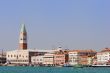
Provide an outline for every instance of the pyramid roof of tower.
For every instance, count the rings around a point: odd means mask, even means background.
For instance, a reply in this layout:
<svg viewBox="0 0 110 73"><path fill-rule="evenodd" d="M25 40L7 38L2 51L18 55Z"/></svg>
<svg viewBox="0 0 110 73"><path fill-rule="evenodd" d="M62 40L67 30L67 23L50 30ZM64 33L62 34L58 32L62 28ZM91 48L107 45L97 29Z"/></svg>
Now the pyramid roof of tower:
<svg viewBox="0 0 110 73"><path fill-rule="evenodd" d="M22 24L21 27L21 32L26 32L25 24Z"/></svg>

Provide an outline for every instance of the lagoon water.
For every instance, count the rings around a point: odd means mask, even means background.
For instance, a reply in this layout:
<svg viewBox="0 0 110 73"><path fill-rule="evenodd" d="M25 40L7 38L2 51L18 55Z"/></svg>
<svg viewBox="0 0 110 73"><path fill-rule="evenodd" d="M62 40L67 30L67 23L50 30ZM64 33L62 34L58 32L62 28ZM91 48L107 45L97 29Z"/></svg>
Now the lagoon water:
<svg viewBox="0 0 110 73"><path fill-rule="evenodd" d="M0 73L110 73L110 67L106 67L105 69L105 67L97 68L91 68L93 67L87 68L80 68L66 67L12 67L4 66L0 66Z"/></svg>

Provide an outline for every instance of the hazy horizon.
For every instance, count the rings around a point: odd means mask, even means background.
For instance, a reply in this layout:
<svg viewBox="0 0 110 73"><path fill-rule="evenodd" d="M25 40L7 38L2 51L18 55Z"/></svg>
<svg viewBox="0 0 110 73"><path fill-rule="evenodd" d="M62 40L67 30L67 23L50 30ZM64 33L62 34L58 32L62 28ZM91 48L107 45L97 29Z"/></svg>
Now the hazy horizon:
<svg viewBox="0 0 110 73"><path fill-rule="evenodd" d="M110 47L110 3L109 5L110 1L108 0L32 0L34 1L30 0L4 0L0 2L0 27L1 31L0 32L1 36L0 41L0 49L9 50L17 49L18 48L19 40L19 33L21 26L22 22L23 23L25 24L28 36L28 48L33 49L33 48L44 49L50 49L55 48L61 46L66 49L92 49L99 50L103 48Z"/></svg>

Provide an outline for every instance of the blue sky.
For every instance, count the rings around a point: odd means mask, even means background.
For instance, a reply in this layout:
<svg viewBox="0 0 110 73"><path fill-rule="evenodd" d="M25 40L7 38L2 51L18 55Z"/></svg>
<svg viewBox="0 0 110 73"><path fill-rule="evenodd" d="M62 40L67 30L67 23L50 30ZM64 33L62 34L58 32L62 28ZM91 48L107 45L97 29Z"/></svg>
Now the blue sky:
<svg viewBox="0 0 110 73"><path fill-rule="evenodd" d="M48 49L50 49L58 47L60 44L63 48L76 49L94 49L99 50L106 47L110 47L110 4L110 0L1 0L0 3L0 35L0 49L9 50L15 49L18 48L18 42L20 28L22 23L25 23L28 33L28 43L29 48Z"/></svg>

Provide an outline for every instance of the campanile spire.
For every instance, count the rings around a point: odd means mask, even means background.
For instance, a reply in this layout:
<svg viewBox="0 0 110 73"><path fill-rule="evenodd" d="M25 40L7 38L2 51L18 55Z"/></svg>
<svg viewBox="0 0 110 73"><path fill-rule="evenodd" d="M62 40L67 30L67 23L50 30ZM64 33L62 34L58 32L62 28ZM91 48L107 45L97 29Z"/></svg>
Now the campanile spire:
<svg viewBox="0 0 110 73"><path fill-rule="evenodd" d="M26 50L27 48L27 32L25 26L25 24L22 24L20 33L19 44L19 49L22 50Z"/></svg>

